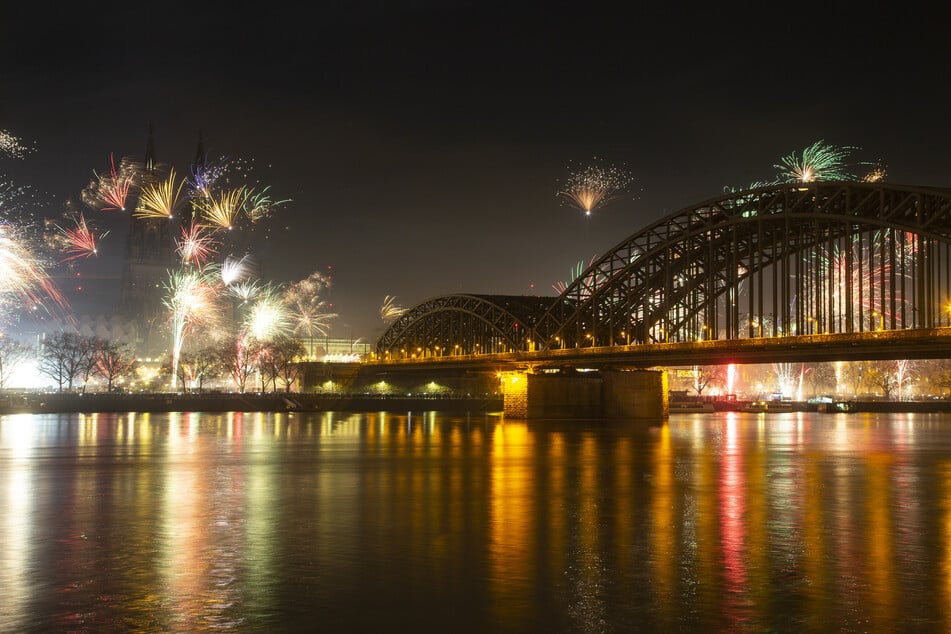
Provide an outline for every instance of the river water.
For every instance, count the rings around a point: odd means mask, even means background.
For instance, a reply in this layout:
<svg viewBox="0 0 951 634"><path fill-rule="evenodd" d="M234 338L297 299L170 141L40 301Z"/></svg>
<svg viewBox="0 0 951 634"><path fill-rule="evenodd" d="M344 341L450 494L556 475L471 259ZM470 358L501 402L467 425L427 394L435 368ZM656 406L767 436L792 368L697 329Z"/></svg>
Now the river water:
<svg viewBox="0 0 951 634"><path fill-rule="evenodd" d="M0 418L0 632L296 632L416 632L849 631L951 631L951 416L936 414L675 414L666 424L523 421L486 414L184 414L14 415Z"/></svg>

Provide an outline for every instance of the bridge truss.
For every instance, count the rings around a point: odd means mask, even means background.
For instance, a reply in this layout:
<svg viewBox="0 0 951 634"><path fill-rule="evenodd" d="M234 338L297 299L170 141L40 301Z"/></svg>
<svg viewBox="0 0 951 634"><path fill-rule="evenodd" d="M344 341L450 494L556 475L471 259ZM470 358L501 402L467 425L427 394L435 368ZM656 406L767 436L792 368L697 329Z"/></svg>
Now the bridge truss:
<svg viewBox="0 0 951 634"><path fill-rule="evenodd" d="M425 356L425 349L471 353L555 349L866 332L951 326L951 190L849 182L774 185L727 194L671 214L630 237L592 264L559 297L453 296L431 300L412 309L388 330L378 344L379 355L414 348Z"/></svg>

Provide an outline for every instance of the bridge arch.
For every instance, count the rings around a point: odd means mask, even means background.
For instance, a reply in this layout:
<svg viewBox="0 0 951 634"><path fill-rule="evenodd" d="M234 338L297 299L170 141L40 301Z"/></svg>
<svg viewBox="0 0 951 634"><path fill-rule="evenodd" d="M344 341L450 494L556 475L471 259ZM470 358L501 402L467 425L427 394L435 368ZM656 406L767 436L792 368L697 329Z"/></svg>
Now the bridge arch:
<svg viewBox="0 0 951 634"><path fill-rule="evenodd" d="M531 333L536 321L557 298L549 297L457 294L431 298L408 310L388 328L377 343L376 352L379 359L411 358L510 352L526 350L531 346Z"/></svg>
<svg viewBox="0 0 951 634"><path fill-rule="evenodd" d="M870 183L822 182L774 185L719 196L670 214L620 243L581 274L536 321L532 338L540 349L826 333L857 332L879 329L928 328L951 323L951 190Z"/></svg>

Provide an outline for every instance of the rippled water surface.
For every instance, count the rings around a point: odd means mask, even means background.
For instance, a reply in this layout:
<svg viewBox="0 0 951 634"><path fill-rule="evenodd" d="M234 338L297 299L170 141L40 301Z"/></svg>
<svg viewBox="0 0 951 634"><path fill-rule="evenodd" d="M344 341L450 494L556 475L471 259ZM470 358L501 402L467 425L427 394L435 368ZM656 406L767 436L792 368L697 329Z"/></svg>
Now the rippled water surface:
<svg viewBox="0 0 951 634"><path fill-rule="evenodd" d="M951 631L951 417L942 415L784 414L675 414L667 424L520 421L490 415L234 414L25 415L0 417L0 632L88 631L567 632L689 631Z"/></svg>

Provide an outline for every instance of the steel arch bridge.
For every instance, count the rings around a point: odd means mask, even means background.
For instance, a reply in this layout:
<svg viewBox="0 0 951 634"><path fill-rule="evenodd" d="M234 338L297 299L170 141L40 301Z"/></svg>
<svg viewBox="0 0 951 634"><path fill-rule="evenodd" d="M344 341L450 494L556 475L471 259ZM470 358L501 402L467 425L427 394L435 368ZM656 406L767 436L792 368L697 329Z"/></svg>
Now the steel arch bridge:
<svg viewBox="0 0 951 634"><path fill-rule="evenodd" d="M848 182L773 185L726 194L670 214L621 242L589 267L558 297L452 295L429 300L404 313L384 334L377 345L378 358L418 357L672 343L932 328L951 324L951 189Z"/></svg>

